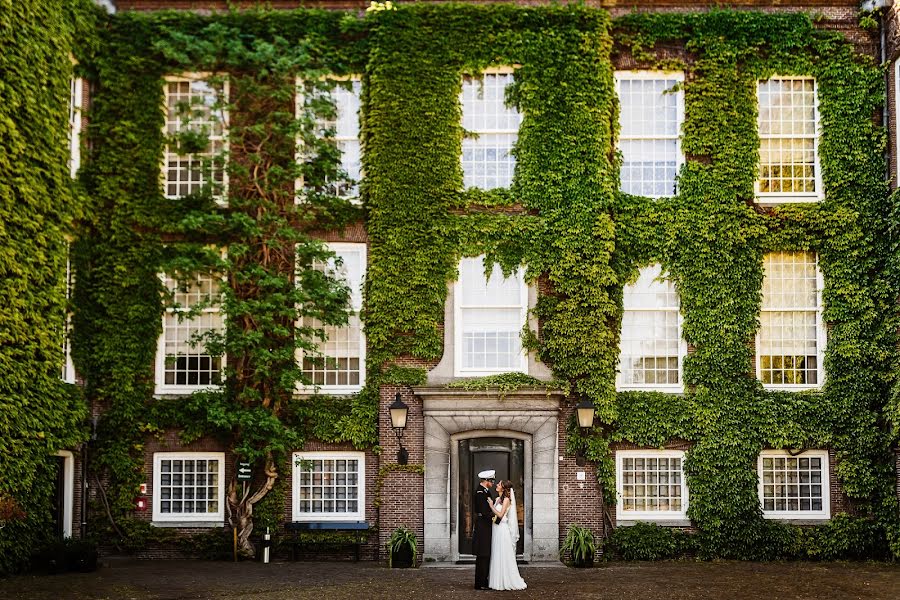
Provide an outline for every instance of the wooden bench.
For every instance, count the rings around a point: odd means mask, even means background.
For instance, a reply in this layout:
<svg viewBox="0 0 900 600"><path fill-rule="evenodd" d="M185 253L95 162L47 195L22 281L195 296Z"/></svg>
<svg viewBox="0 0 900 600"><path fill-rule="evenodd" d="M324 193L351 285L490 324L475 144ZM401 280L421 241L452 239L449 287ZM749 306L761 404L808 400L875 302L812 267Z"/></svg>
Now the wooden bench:
<svg viewBox="0 0 900 600"><path fill-rule="evenodd" d="M367 541L370 528L368 522L349 522L324 521L320 522L290 522L285 524L285 529L290 535L286 541L291 545L291 561L297 560L297 554L303 550L304 546L312 546L318 548L341 548L353 545L355 550L355 561L359 561L361 545ZM315 533L331 533L348 534L345 540L336 541L332 540L315 541Z"/></svg>

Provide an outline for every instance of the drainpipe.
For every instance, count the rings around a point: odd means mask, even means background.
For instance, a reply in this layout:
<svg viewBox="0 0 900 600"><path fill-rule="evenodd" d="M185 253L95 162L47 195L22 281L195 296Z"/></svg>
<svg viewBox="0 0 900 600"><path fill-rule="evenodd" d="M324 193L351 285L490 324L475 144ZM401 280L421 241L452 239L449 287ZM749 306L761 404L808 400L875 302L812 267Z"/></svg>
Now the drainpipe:
<svg viewBox="0 0 900 600"><path fill-rule="evenodd" d="M887 67L886 44L886 36L885 15L879 15L878 23L879 25L879 45L880 63L885 70L884 79L886 95L890 93L890 72ZM893 0L864 0L860 5L860 12L872 12L892 6ZM884 156L885 170L885 181L891 180L891 168L890 143L885 148ZM889 108L886 104L882 112L882 122L883 130L887 133L889 130L888 114ZM900 153L900 147L896 150ZM900 100L895 98L895 102Z"/></svg>

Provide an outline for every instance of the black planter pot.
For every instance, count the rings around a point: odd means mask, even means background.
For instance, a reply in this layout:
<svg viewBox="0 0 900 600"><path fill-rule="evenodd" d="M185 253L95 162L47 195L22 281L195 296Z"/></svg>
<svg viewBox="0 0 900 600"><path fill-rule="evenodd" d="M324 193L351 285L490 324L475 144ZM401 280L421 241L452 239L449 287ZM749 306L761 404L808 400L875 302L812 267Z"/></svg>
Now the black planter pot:
<svg viewBox="0 0 900 600"><path fill-rule="evenodd" d="M589 568L593 566L594 560L594 554L590 554L584 557L573 558L573 566L576 568Z"/></svg>
<svg viewBox="0 0 900 600"><path fill-rule="evenodd" d="M391 553L391 564L392 568L408 568L412 567L413 561L413 554L411 549L408 545L404 545Z"/></svg>
<svg viewBox="0 0 900 600"><path fill-rule="evenodd" d="M71 561L70 568L83 573L88 573L96 571L98 566L98 553L95 551L87 551L79 554L75 559Z"/></svg>

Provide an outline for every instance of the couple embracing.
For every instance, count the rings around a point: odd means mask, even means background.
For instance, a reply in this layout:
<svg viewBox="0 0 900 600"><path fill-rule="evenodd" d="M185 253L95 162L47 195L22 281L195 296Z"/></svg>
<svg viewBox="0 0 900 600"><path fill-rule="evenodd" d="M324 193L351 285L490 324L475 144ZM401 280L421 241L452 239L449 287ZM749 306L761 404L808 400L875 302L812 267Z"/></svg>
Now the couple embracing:
<svg viewBox="0 0 900 600"><path fill-rule="evenodd" d="M528 586L519 574L516 558L516 547L519 537L515 492L510 481L500 481L497 485L497 499L493 500L489 490L494 484L495 470L489 470L478 473L480 483L475 492L474 506L475 520L473 539L473 552L476 556L475 589L512 590L523 590Z"/></svg>

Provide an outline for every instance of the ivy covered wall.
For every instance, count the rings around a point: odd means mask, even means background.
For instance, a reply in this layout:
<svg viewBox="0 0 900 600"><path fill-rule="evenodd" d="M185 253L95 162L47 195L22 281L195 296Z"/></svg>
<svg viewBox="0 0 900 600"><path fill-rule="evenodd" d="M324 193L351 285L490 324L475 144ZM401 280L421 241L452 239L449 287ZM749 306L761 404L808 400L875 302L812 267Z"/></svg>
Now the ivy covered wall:
<svg viewBox="0 0 900 600"><path fill-rule="evenodd" d="M885 418L896 351L896 286L888 264L891 204L882 175L883 134L872 121L884 93L880 69L870 57L856 55L841 35L819 29L808 15L718 11L694 14L635 14L612 21L605 11L581 7L410 5L360 16L307 10L201 16L183 13L123 14L110 17L93 65L99 84L90 118L93 147L81 177L90 194L76 249L75 362L87 385L86 394L104 411L94 452L96 470L108 476L111 507L125 516L142 476L142 444L147 431L186 420L198 402L163 403L153 400L153 360L163 311L157 274L165 260L166 219L182 218L158 187L162 147L162 76L178 67L157 46L162 30L200 37L214 21L266 40L276 35L304 41L333 73L363 73L364 204L370 247L365 296L369 386L349 404L318 398L299 406L297 426L324 441L350 441L362 448L376 445L377 385L421 383L422 369L381 368L396 362L430 364L443 353L441 325L448 282L454 279L459 257L485 253L508 271L522 264L545 291L537 304L541 330L525 336L557 375L596 404L600 423L588 437L572 429L568 452L584 448L597 463L608 502L614 502L610 443L624 440L656 448L674 438L693 442L687 461L695 551L706 558L847 557L862 544L866 555L885 556L888 542L896 547L897 511L889 459L894 433ZM751 365L753 339L758 323L763 254L778 250L815 250L825 277L825 319L829 324L825 384L819 393L766 392L755 378ZM627 54L644 67L686 70L683 148L687 157L675 199L653 200L619 194L617 139L618 105L613 86L614 61ZM776 74L813 75L817 81L822 130L819 148L825 191L822 203L762 209L753 202L757 159L756 80ZM680 294L686 340L695 350L685 362L686 395L614 391L623 284L653 261L670 273ZM524 116L516 148L517 170L511 190L462 191L460 78L504 64L518 66L509 98ZM762 520L756 489L755 458L763 447L835 448L838 475L854 516L835 520L812 533ZM683 45L691 64L657 59L656 46ZM649 543L641 535L621 536L619 549ZM215 429L214 423L193 420L194 433Z"/></svg>
<svg viewBox="0 0 900 600"><path fill-rule="evenodd" d="M5 0L0 3L0 70L3 74L0 89L0 304L0 471L0 500L7 510L13 503L24 516L0 524L0 573L16 569L27 559L30 550L52 537L51 499L55 469L51 455L62 449L71 448L86 438L85 406L79 389L61 381L66 310L66 283L67 239L71 239L73 220L80 215L82 197L74 186L69 173L68 111L73 60L84 61L90 53L95 14L89 2L54 1L26 3Z"/></svg>

